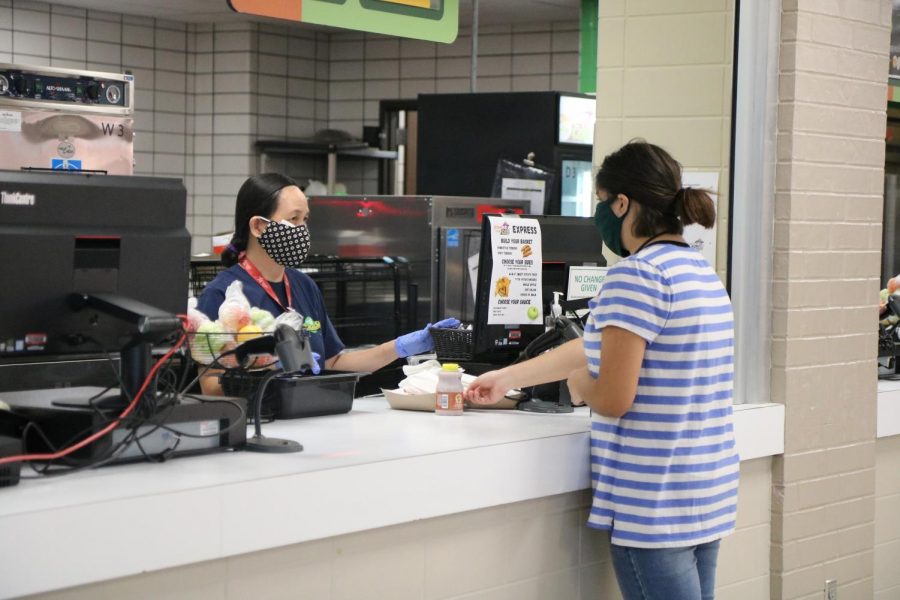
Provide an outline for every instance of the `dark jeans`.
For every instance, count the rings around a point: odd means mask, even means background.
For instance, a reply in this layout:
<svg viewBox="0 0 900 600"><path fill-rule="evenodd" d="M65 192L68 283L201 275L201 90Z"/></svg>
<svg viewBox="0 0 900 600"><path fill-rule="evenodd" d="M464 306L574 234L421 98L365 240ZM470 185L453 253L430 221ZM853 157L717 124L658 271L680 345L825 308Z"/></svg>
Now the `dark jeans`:
<svg viewBox="0 0 900 600"><path fill-rule="evenodd" d="M624 600L714 600L715 577L719 540L699 545L675 548L648 549L611 545L612 562Z"/></svg>

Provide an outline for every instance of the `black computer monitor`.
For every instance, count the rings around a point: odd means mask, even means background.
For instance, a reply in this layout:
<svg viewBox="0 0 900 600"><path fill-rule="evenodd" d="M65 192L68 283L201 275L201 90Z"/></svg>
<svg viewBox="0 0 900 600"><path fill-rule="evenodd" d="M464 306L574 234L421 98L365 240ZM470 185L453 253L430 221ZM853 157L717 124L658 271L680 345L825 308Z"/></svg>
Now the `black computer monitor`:
<svg viewBox="0 0 900 600"><path fill-rule="evenodd" d="M606 261L602 254L602 240L592 218L551 215L521 215L522 219L536 219L540 225L542 244L542 286L541 295L543 315L549 315L554 291L561 292L563 301L568 288L570 268L574 266L606 266ZM477 361L491 364L504 365L513 362L528 345L545 331L544 321L538 318L537 322L500 325L488 323L488 308L495 284L491 279L493 266L490 219L484 218L482 224L481 244L478 264L475 309L475 321L473 327L474 356Z"/></svg>
<svg viewBox="0 0 900 600"><path fill-rule="evenodd" d="M162 331L178 323L176 315L186 312L191 237L186 228L186 192L181 180L145 177L68 173L0 171L0 370L7 372L0 380L9 379L17 366L28 366L33 376L34 369L110 352L121 355L123 386L133 394L149 368L149 347L173 333ZM33 377L36 384L46 387L66 386L70 383Z"/></svg>

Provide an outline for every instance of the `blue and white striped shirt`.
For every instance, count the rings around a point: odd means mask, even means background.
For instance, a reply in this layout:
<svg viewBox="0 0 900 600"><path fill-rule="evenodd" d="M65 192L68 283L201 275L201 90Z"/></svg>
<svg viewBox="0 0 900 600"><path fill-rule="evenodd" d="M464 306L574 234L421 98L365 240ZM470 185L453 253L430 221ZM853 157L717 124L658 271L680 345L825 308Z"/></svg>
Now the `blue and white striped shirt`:
<svg viewBox="0 0 900 600"><path fill-rule="evenodd" d="M718 539L732 532L735 524L739 470L732 423L733 368L733 315L730 300L716 273L697 250L664 243L649 246L616 264L609 271L599 295L590 301L591 314L583 338L590 373L596 378L599 373L603 329L608 326L620 327L647 340L634 404L622 418L592 417L591 456L594 497L588 525L610 530L612 544L649 548L692 546Z"/></svg>

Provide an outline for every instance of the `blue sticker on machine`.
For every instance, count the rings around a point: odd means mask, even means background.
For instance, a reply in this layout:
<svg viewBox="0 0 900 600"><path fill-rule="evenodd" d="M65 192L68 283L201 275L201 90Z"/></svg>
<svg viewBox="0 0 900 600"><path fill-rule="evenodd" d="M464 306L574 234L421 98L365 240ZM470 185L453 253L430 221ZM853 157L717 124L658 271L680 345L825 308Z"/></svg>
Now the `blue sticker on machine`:
<svg viewBox="0 0 900 600"><path fill-rule="evenodd" d="M448 229L447 234L447 247L455 248L459 246L459 229Z"/></svg>
<svg viewBox="0 0 900 600"><path fill-rule="evenodd" d="M82 170L82 160L66 159L52 159L51 165L53 170Z"/></svg>

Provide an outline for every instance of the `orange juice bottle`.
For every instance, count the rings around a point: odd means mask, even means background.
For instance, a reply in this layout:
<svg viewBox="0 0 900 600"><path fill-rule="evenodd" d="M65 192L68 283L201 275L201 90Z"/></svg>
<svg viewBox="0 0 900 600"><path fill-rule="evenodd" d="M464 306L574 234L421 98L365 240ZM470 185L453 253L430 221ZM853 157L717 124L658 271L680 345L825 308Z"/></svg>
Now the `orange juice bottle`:
<svg viewBox="0 0 900 600"><path fill-rule="evenodd" d="M447 363L442 366L442 370L438 373L438 382L436 390L435 409L435 413L439 415L463 415L463 389L461 379L461 373L457 364L453 363Z"/></svg>

